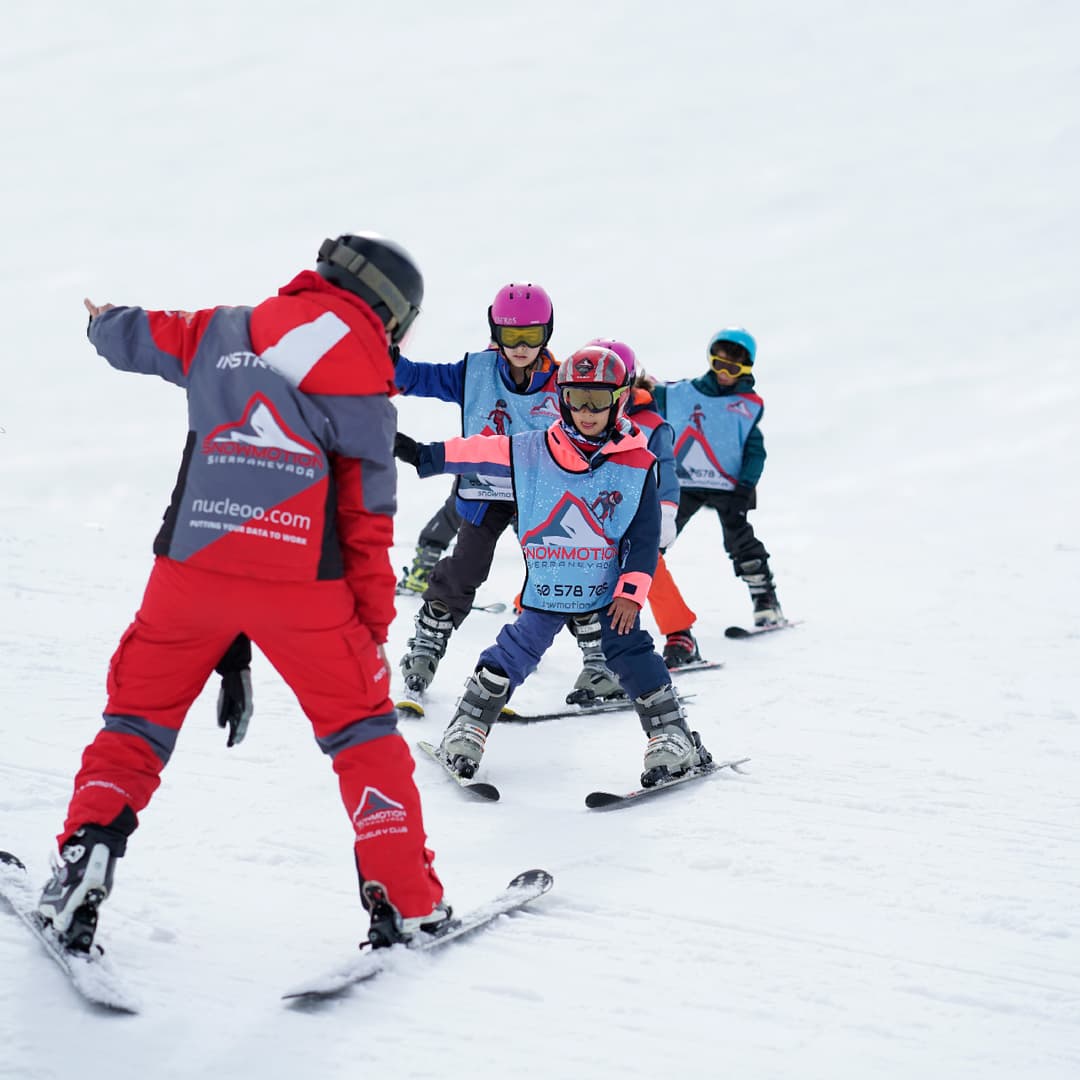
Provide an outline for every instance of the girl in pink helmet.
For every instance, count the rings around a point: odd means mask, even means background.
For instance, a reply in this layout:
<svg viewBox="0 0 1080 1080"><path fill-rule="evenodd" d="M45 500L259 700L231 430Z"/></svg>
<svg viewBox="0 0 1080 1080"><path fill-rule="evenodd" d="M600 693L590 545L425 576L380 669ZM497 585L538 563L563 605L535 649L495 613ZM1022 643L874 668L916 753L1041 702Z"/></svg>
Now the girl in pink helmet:
<svg viewBox="0 0 1080 1080"><path fill-rule="evenodd" d="M499 289L488 311L490 342L483 350L466 353L462 360L448 364L417 363L400 356L395 364L395 384L404 395L434 397L457 405L461 409L463 436L497 434L491 418L497 413L503 431L509 435L548 427L559 416L555 358L548 348L554 325L552 300L540 285L514 282ZM453 509L460 521L456 529L432 520L424 531L445 537L444 550L456 530L458 540L451 554L436 561L427 554L430 570L424 583L423 604L415 618L415 631L400 665L411 700L418 701L433 679L451 634L470 613L478 587L486 580L499 538L513 519L516 511L509 479L479 468L457 476Z"/></svg>

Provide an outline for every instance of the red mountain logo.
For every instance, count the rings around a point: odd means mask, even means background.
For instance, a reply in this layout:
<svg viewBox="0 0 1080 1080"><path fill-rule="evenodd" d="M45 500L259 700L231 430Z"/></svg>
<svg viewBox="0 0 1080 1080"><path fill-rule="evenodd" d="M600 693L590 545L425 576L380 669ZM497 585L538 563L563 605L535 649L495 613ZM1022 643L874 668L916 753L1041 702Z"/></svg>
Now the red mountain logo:
<svg viewBox="0 0 1080 1080"><path fill-rule="evenodd" d="M208 434L204 440L202 449L204 454L227 454L281 461L310 468L323 468L323 456L316 446L300 439L290 431L271 401L261 393L256 393L248 402L241 420L220 425Z"/></svg>

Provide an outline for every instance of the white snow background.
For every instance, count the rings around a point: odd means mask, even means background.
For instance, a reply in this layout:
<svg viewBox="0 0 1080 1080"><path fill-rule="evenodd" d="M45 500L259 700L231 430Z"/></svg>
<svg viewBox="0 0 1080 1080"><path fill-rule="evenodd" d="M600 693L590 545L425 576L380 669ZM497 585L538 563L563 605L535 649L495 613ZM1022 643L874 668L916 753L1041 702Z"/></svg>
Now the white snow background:
<svg viewBox="0 0 1080 1080"><path fill-rule="evenodd" d="M407 355L446 362L486 343L486 305L507 280L540 281L554 296L558 356L599 334L624 338L662 379L700 374L710 333L733 322L754 331L769 458L752 521L772 553L781 602L802 627L752 643L727 642L722 628L751 617L745 588L733 578L716 521L701 513L671 551L671 568L699 611L699 643L725 669L685 678L693 722L718 756L751 755L750 776L724 775L617 814L585 811L587 791L634 786L645 741L632 714L495 731L481 773L503 788L501 804L472 804L424 759L416 769L447 898L464 910L533 865L553 871L555 890L478 938L411 963L315 1013L284 1008L280 991L348 955L365 930L336 782L291 694L261 656L255 660L256 712L246 743L228 752L214 720L215 678L194 707L162 786L120 866L98 935L144 1002L137 1018L91 1011L13 918L0 918L0 1076L31 1080L215 1077L679 1077L1068 1079L1080 1075L1080 800L1078 789L1080 286L1080 11L1058 0L707 3L553 0L538 5L213 2L30 4L5 14L0 44L0 281L4 299L0 463L0 847L16 850L42 881L83 747L99 728L107 660L139 601L186 432L183 394L163 381L113 372L85 341L82 299L181 308L258 302L312 261L323 236L374 227L410 247L426 274L427 298ZM500 618L476 613L453 639L426 718L407 727L408 739L435 738ZM579 654L566 634L516 699L520 708L558 705L577 672ZM395 564L409 561L416 533L448 488L402 471ZM458 432L451 405L400 399L400 429L430 439ZM521 583L521 561L508 535L480 599L510 601ZM401 601L389 652L400 657L416 602Z"/></svg>

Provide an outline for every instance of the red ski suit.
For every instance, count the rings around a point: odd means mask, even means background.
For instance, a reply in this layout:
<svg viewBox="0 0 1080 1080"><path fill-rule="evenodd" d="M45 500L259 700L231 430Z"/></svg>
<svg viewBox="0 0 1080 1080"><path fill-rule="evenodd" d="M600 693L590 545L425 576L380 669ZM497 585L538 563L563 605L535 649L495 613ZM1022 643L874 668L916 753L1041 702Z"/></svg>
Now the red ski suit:
<svg viewBox="0 0 1080 1080"><path fill-rule="evenodd" d="M443 895L426 841L411 755L398 730L389 692L389 672L379 650L392 617L395 577L389 560L395 499L393 375L384 328L366 304L308 270L256 308L217 308L191 313L116 307L93 318L87 335L100 354L115 368L159 375L187 390L189 433L172 499L153 547L157 556L140 608L110 662L104 727L84 753L60 843L87 822L130 831L157 788L186 715L226 648L241 633L248 635L295 693L322 750L331 758L355 832L355 859L361 879L379 879L404 917L429 914ZM325 398L298 392L262 360L264 352L287 370L291 363L328 372L347 395Z"/></svg>

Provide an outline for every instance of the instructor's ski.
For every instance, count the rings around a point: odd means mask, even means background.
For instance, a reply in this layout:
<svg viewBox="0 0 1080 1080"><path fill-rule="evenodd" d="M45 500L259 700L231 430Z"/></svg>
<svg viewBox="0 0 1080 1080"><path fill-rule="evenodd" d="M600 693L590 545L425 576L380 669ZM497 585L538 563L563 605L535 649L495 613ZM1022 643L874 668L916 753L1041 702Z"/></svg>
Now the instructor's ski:
<svg viewBox="0 0 1080 1080"><path fill-rule="evenodd" d="M493 802L499 800L500 794L498 788L492 784L463 777L454 772L449 763L437 747L428 742L421 740L415 745L441 767L445 774L455 781L461 789L483 800Z"/></svg>
<svg viewBox="0 0 1080 1080"><path fill-rule="evenodd" d="M37 900L24 864L11 853L0 851L0 897L45 949L58 966L64 971L75 990L90 1003L119 1012L134 1013L138 1012L138 1002L119 977L99 946L92 946L90 953L75 952L65 948L54 931L43 923L36 909Z"/></svg>
<svg viewBox="0 0 1080 1080"><path fill-rule="evenodd" d="M417 934L409 944L380 949L362 948L360 954L348 963L325 974L295 987L284 994L283 998L297 1004L310 1004L340 995L353 985L371 978L383 971L407 961L409 953L429 951L471 934L490 924L500 916L519 909L547 892L553 885L552 875L545 870L535 869L524 872L511 880L505 890L486 904L460 916L451 917L434 935Z"/></svg>
<svg viewBox="0 0 1080 1080"><path fill-rule="evenodd" d="M713 761L707 765L697 767L682 775L647 788L641 787L623 794L598 791L590 793L585 800L587 808L599 810L608 810L621 808L687 783L713 775L719 771L728 768L736 772L744 772L740 767L751 759L742 758L717 762Z"/></svg>

